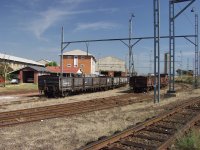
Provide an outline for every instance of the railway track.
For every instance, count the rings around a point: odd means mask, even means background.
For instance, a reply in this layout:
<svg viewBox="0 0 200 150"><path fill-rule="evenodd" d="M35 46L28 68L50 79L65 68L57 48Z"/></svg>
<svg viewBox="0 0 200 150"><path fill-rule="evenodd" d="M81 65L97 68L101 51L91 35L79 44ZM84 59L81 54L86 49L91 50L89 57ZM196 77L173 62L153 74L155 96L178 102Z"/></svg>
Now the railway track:
<svg viewBox="0 0 200 150"><path fill-rule="evenodd" d="M11 105L15 105L28 103L35 102L42 102L52 100L41 95L37 95L36 98L37 96L36 100L35 98L30 99L20 100L11 101L9 102L10 101L0 103L0 108L3 107L9 106ZM115 96L115 98L118 97L123 97L121 98L128 97L132 97L133 95L134 94L132 93L127 93L129 94L118 95L120 96ZM139 94L135 94L134 96L137 97L141 96ZM71 97L75 96L73 95L71 96L69 97Z"/></svg>
<svg viewBox="0 0 200 150"><path fill-rule="evenodd" d="M30 99L17 100L13 101L8 101L0 103L0 108L4 108L8 106L22 104L30 103L34 102L35 103L40 102L49 101L49 99L44 97L44 96L37 94L39 93L35 93L31 94L29 93L27 94L21 94L13 95L17 97L19 96L26 97L30 97L28 98ZM191 91L192 89L189 85L185 84L178 84L178 88L179 87L177 91ZM151 99L152 97L152 95L149 95L149 94L145 96L140 93L135 93L134 92L134 97L140 98ZM124 94L122 97L122 98L126 96L124 95L128 95L125 97L132 97L133 95L133 94ZM73 94L72 98L74 96ZM121 97L121 95L118 96ZM30 98L31 97L32 97L34 98ZM5 94L4 96L6 96Z"/></svg>
<svg viewBox="0 0 200 150"><path fill-rule="evenodd" d="M137 94L130 93L122 95L113 97L102 98L91 100L72 103L54 105L34 108L17 110L16 111L0 112L0 127L2 127L14 125L31 122L35 121L39 121L47 119L70 116L73 115L78 114L95 111L105 109L122 106L131 104L135 103L139 103L145 101L145 102L152 101L152 96L143 94ZM20 101L14 101L12 104L20 104ZM2 104L4 105L0 105L0 107L4 107L10 105L10 104ZM26 100L24 103L28 103Z"/></svg>
<svg viewBox="0 0 200 150"><path fill-rule="evenodd" d="M135 103L145 101L142 99L135 99L135 97L131 98L131 94L126 94L122 96L111 97L85 101L63 104L47 106L34 108L17 110L16 111L2 112L0 114L0 127L2 127L14 125L31 122L35 121L39 121L47 119L62 117L78 114L105 109L121 106L127 105Z"/></svg>
<svg viewBox="0 0 200 150"><path fill-rule="evenodd" d="M132 127L127 129L126 130L111 136L90 144L86 146L81 148L80 150L132 150L149 149L147 150L156 149L161 150L166 149L175 141L178 136L182 136L187 130L194 126L200 126L200 97L198 97L189 101L167 113L165 113L155 118L149 120L141 124Z"/></svg>

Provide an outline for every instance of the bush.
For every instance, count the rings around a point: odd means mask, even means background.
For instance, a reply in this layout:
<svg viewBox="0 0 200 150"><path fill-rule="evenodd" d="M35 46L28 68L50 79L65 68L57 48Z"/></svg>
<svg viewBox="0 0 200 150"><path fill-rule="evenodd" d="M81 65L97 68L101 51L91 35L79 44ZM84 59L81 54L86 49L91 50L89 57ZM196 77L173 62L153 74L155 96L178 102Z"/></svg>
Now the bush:
<svg viewBox="0 0 200 150"><path fill-rule="evenodd" d="M176 148L177 146L177 149L184 150L200 150L200 131L196 130L192 130L191 132L184 137L178 140L177 144Z"/></svg>
<svg viewBox="0 0 200 150"><path fill-rule="evenodd" d="M194 80L193 82L194 78L191 76L183 76L181 77L176 77L175 82L180 83L193 84Z"/></svg>

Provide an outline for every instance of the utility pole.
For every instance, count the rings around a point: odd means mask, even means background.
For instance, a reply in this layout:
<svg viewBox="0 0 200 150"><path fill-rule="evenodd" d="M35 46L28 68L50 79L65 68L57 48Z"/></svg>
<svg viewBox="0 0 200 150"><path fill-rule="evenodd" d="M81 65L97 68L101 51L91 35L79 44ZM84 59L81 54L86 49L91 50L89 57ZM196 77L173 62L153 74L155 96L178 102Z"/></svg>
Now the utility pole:
<svg viewBox="0 0 200 150"><path fill-rule="evenodd" d="M63 45L64 37L64 32L63 34L64 30L62 26L61 33L61 55L60 64L61 74L60 75L61 79L60 77L61 83L60 81L61 85L61 91L62 93L61 93L63 97Z"/></svg>
<svg viewBox="0 0 200 150"><path fill-rule="evenodd" d="M187 9L195 0L173 0L169 0L169 49L170 59L169 76L169 90L167 92L168 94L172 94L175 93L175 85L174 87L175 81L175 19ZM174 8L175 8L175 4L184 2L188 2L189 1L189 4L188 4L181 10L176 14Z"/></svg>
<svg viewBox="0 0 200 150"><path fill-rule="evenodd" d="M198 51L199 53L198 40L198 15L199 14L195 13L195 44L194 42L195 48L195 53L194 68L194 88L198 88L198 76L199 62L199 56ZM195 12L195 10L196 9L192 8L191 12Z"/></svg>
<svg viewBox="0 0 200 150"><path fill-rule="evenodd" d="M198 65L199 63L198 60L199 62L198 57L198 53L199 49L198 44L198 15L196 12L195 17L195 88L198 88L198 72L199 66Z"/></svg>
<svg viewBox="0 0 200 150"><path fill-rule="evenodd" d="M199 65L198 67L199 63L199 60L198 57L199 59L198 54L199 50L198 43L199 42L198 39L198 15L196 12L195 17L195 88L198 88L198 73Z"/></svg>
<svg viewBox="0 0 200 150"><path fill-rule="evenodd" d="M154 6L153 4L154 8L154 103L159 103L160 101L160 0L154 0Z"/></svg>
<svg viewBox="0 0 200 150"><path fill-rule="evenodd" d="M189 73L189 58L187 58L187 73L186 73L188 77Z"/></svg>
<svg viewBox="0 0 200 150"><path fill-rule="evenodd" d="M150 51L149 60L150 58L149 67L149 73L152 73L152 57L151 59L152 55L152 50Z"/></svg>
<svg viewBox="0 0 200 150"><path fill-rule="evenodd" d="M180 49L180 65L181 73L180 71L181 82L182 80L182 73L183 69L182 64L183 63L182 60L182 51Z"/></svg>
<svg viewBox="0 0 200 150"><path fill-rule="evenodd" d="M132 13L130 18L129 21L129 46L128 44L129 50L129 76L132 76L133 75L133 71L135 71L134 68L133 55L132 46L133 48L131 40L132 36L132 21L133 17L135 17L133 13Z"/></svg>

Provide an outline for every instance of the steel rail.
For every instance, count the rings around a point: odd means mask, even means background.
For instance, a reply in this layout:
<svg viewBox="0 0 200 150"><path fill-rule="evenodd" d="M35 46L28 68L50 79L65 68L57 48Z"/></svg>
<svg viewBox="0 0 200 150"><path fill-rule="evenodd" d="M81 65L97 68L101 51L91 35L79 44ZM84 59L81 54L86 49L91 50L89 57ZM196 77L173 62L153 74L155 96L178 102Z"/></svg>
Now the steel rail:
<svg viewBox="0 0 200 150"><path fill-rule="evenodd" d="M119 140L124 138L137 132L142 130L148 126L149 126L167 117L180 111L184 108L192 104L194 104L198 102L200 102L200 97L196 98L195 98L172 110L172 111L165 113L162 114L155 118L149 120L141 124L135 126L131 128L125 130L121 132L111 136L107 138L96 142L88 145L84 147L82 147L78 150L98 150L112 143L119 141ZM161 149L168 146L170 142L174 141L174 137L170 138L170 141L165 142L163 146L162 144L160 147ZM194 118L195 119L191 121L185 126L188 127L190 126L190 123L194 123L198 119L199 115L198 116ZM186 129L182 129L182 131L184 131L188 129L187 127Z"/></svg>
<svg viewBox="0 0 200 150"><path fill-rule="evenodd" d="M141 95L143 96L136 94L137 95L130 93L132 94L126 94L118 96L103 98L101 98L85 101L76 102L63 104L59 104L33 108L17 110L4 112L0 112L0 127L2 127L8 125L12 125L26 123L28 119L34 121L39 121L41 120L55 118L60 117L64 117L82 113L106 109L123 106L136 103L146 102L150 102L153 98L151 96L147 98L146 95ZM58 114L60 115L55 115Z"/></svg>
<svg viewBox="0 0 200 150"><path fill-rule="evenodd" d="M103 98L95 100L84 101L80 102L71 103L56 105L42 107L26 109L19 110L7 112L1 112L0 115L0 127L11 125L20 124L33 121L37 121L54 118L70 116L71 115L83 113L100 110L116 107L127 105L143 101L145 100L135 99L131 99L130 96L126 95L126 97L121 96L110 98Z"/></svg>
<svg viewBox="0 0 200 150"><path fill-rule="evenodd" d="M167 149L176 139L176 137L180 137L184 135L186 131L187 131L192 127L194 126L196 122L200 120L200 114L199 114L186 124L183 128L178 131L180 132L178 132L173 136L170 138L160 146L156 149L159 150Z"/></svg>

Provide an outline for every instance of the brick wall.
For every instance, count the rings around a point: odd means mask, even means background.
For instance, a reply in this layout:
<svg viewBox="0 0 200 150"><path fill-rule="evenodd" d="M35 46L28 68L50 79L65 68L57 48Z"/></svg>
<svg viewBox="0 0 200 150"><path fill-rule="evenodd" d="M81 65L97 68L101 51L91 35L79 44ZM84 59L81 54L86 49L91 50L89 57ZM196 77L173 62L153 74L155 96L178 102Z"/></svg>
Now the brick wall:
<svg viewBox="0 0 200 150"><path fill-rule="evenodd" d="M38 75L39 73L38 72L34 72L34 83L37 84L38 82Z"/></svg>
<svg viewBox="0 0 200 150"><path fill-rule="evenodd" d="M78 65L77 67L81 69L84 74L91 74L91 56L78 56ZM74 67L74 56L63 56L63 66L66 67Z"/></svg>

